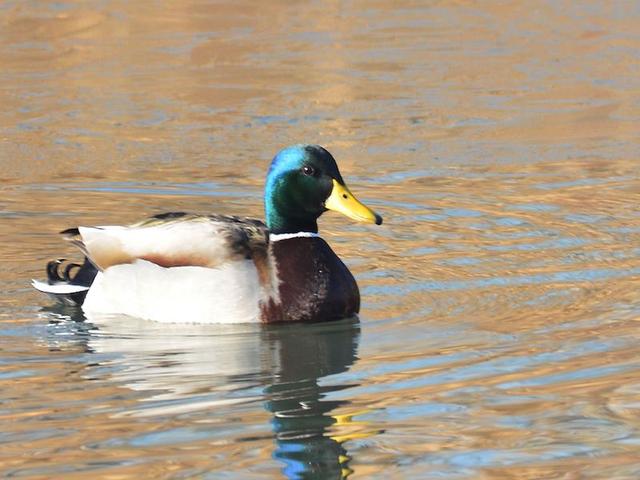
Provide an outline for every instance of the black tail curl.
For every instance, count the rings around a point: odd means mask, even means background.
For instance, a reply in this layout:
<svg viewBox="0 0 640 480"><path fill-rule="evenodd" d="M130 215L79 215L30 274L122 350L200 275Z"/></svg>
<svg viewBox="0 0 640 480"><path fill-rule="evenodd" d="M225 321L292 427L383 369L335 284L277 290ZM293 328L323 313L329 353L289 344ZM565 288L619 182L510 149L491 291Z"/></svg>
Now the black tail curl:
<svg viewBox="0 0 640 480"><path fill-rule="evenodd" d="M71 263L67 264L62 273L60 272L60 268L67 259L61 258L59 259L53 260L47 263L46 269L48 282L49 284L70 283L72 282L70 275L72 269L80 269L82 265L75 263Z"/></svg>
<svg viewBox="0 0 640 480"><path fill-rule="evenodd" d="M83 264L69 262L65 264L66 259L58 259L48 262L46 268L47 276L47 280L50 285L58 285L63 284L90 287L98 271L96 267L85 257ZM82 305L87 294L86 290L67 294L54 294L53 296L61 303L67 305Z"/></svg>
<svg viewBox="0 0 640 480"><path fill-rule="evenodd" d="M61 268L66 261L64 258L58 259L48 262L46 268L48 283L52 285L64 283L89 287L92 283L97 273L96 267L85 257L83 264L74 263L68 262L61 271Z"/></svg>

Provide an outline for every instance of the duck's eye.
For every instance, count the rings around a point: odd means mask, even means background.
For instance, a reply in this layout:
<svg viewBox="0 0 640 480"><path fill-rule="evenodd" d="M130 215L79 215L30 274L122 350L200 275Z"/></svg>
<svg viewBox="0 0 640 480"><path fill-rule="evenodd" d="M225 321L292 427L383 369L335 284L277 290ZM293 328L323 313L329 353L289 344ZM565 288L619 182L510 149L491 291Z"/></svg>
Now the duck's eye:
<svg viewBox="0 0 640 480"><path fill-rule="evenodd" d="M315 174L315 170L312 166L306 165L305 164L302 168L302 172L306 175L308 176L312 176Z"/></svg>

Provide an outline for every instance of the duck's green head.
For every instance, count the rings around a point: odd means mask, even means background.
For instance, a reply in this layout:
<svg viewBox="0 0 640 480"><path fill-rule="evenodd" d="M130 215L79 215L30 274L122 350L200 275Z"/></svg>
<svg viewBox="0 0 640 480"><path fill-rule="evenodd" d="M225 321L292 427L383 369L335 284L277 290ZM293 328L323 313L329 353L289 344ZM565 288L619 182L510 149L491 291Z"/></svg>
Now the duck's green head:
<svg viewBox="0 0 640 480"><path fill-rule="evenodd" d="M358 201L348 189L339 171L335 160L328 151L317 145L294 145L281 150L273 160L267 176L265 194L266 223L272 233L318 232L317 220L320 215L327 210L337 211L355 220L378 224L382 224L382 218L370 209Z"/></svg>

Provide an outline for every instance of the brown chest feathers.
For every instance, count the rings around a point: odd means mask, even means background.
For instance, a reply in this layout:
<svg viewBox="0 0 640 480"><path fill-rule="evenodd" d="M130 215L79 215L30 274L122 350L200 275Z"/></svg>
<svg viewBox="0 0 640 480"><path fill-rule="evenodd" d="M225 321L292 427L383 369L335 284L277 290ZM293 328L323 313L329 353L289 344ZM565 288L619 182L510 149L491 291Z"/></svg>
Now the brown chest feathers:
<svg viewBox="0 0 640 480"><path fill-rule="evenodd" d="M324 240L318 237L298 237L269 243L269 256L275 271L278 281L273 297L260 305L262 321L269 323L275 322L304 321L312 322L334 320L351 316L358 313L360 304L359 290L354 278L348 269Z"/></svg>

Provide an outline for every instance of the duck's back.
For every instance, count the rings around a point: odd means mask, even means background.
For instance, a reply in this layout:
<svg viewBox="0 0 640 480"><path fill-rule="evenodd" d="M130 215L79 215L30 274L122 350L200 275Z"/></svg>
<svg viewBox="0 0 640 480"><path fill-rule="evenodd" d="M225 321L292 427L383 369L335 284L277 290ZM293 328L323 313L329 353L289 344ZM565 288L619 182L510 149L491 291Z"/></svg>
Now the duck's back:
<svg viewBox="0 0 640 480"><path fill-rule="evenodd" d="M278 280L277 297L261 305L262 320L267 322L288 321L327 321L352 316L359 312L360 300L358 287L353 276L346 266L321 237L296 237L271 242L269 254L274 264Z"/></svg>

